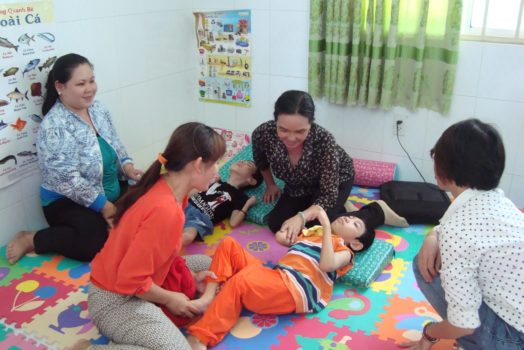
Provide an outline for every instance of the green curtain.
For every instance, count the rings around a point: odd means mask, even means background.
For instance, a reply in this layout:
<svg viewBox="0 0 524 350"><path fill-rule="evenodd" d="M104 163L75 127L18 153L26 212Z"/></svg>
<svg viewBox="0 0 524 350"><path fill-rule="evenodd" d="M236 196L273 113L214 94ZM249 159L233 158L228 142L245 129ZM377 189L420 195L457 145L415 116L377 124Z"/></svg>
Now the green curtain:
<svg viewBox="0 0 524 350"><path fill-rule="evenodd" d="M316 98L326 98L330 103L368 106L387 109L393 106L402 106L413 110L424 107L445 114L449 111L455 77L461 22L462 0L311 0L309 55L309 92Z"/></svg>

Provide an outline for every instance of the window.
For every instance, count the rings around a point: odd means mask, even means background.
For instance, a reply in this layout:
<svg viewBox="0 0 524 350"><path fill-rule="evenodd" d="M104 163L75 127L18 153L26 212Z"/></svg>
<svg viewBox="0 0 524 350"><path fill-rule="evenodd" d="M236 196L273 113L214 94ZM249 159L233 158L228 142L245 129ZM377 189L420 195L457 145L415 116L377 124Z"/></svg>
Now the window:
<svg viewBox="0 0 524 350"><path fill-rule="evenodd" d="M462 29L462 39L469 40L491 41L502 42L524 43L524 16L523 12L524 4L524 0L464 0L463 6Z"/></svg>

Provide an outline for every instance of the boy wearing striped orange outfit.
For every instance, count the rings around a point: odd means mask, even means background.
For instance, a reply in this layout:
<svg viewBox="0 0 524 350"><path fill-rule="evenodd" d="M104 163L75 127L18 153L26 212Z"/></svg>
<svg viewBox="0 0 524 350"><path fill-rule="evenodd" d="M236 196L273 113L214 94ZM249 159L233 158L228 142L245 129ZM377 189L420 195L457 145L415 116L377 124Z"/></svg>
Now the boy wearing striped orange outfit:
<svg viewBox="0 0 524 350"><path fill-rule="evenodd" d="M193 349L206 349L219 343L238 320L243 307L260 314L278 314L318 312L326 306L331 297L335 280L349 271L353 265L353 251L368 249L374 238L368 239L367 235L374 235L374 230L368 230L359 218L344 216L330 223L326 213L320 206L315 206L313 210L307 210L307 221L318 219L323 229L323 235L300 235L295 243L289 248L288 252L273 269L263 266L260 260L252 256L230 237L225 238L216 251L210 269L218 278L209 280L203 295L200 299L192 301L196 307L205 312L202 318L188 328L188 341ZM219 294L214 297L219 284L226 281ZM338 234L332 236L332 230Z"/></svg>

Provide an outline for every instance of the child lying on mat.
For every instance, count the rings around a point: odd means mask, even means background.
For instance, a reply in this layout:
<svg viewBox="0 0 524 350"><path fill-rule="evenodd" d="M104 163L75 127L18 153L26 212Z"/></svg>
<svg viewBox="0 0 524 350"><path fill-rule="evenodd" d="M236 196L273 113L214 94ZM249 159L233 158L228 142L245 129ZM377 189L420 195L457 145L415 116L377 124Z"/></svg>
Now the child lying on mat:
<svg viewBox="0 0 524 350"><path fill-rule="evenodd" d="M396 214L383 200L377 200L358 209L349 202L345 206L347 213L342 214L333 222L342 221L355 227L365 233L361 240L367 238L373 241L375 237L375 229L379 226L385 224L400 227L408 227L409 225L406 219ZM275 238L281 245L289 246L296 242L296 238L284 230L276 232ZM299 215L304 216L304 223L307 222L306 216L311 215L308 209L303 212ZM322 228L317 226L313 226L310 232L314 232ZM354 251L358 251L358 248L351 247Z"/></svg>
<svg viewBox="0 0 524 350"><path fill-rule="evenodd" d="M219 180L211 184L206 191L198 192L191 196L185 211L185 221L183 233L183 244L184 246L192 242L198 235L201 240L207 235L212 234L213 230L215 224L229 217L231 227L235 227L242 223L250 207L256 203L256 198L253 196L248 198L243 191L249 188L258 186L262 180L262 176L255 166L254 162L247 160L241 160L232 164L230 168L230 177L226 182Z"/></svg>
<svg viewBox="0 0 524 350"><path fill-rule="evenodd" d="M193 349L205 349L220 342L236 323L243 307L260 314L278 314L318 312L326 306L331 297L335 280L349 271L353 265L353 252L367 249L374 240L367 237L372 231L364 231L363 226L353 225L353 221L339 220L330 223L326 213L321 207L315 206L308 212L309 220L317 219L322 226L324 234L311 236L300 235L274 269L262 265L262 262L248 253L232 238L226 237L218 247L212 261L210 269L218 278L209 280L202 298L193 301L194 305L201 310L206 310L202 318L188 328L188 341ZM226 281L221 290L215 297L219 284Z"/></svg>

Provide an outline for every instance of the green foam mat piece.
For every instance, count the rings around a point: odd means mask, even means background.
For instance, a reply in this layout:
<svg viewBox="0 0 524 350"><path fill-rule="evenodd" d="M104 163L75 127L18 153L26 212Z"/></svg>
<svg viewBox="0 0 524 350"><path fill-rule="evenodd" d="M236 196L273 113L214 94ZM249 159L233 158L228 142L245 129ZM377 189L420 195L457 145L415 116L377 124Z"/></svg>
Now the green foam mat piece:
<svg viewBox="0 0 524 350"><path fill-rule="evenodd" d="M257 199L257 203L249 209L248 214L246 219L252 222L263 225L267 225L267 215L274 207L275 203L263 203L262 197L266 190L265 182L262 182L259 186L245 191L246 195L251 196L255 196ZM219 175L224 181L228 179L230 174L230 166L234 163L240 160L253 160L252 149L252 145L250 144L241 150L221 167L219 171ZM275 182L279 188L283 189L285 183L281 180L275 177Z"/></svg>

